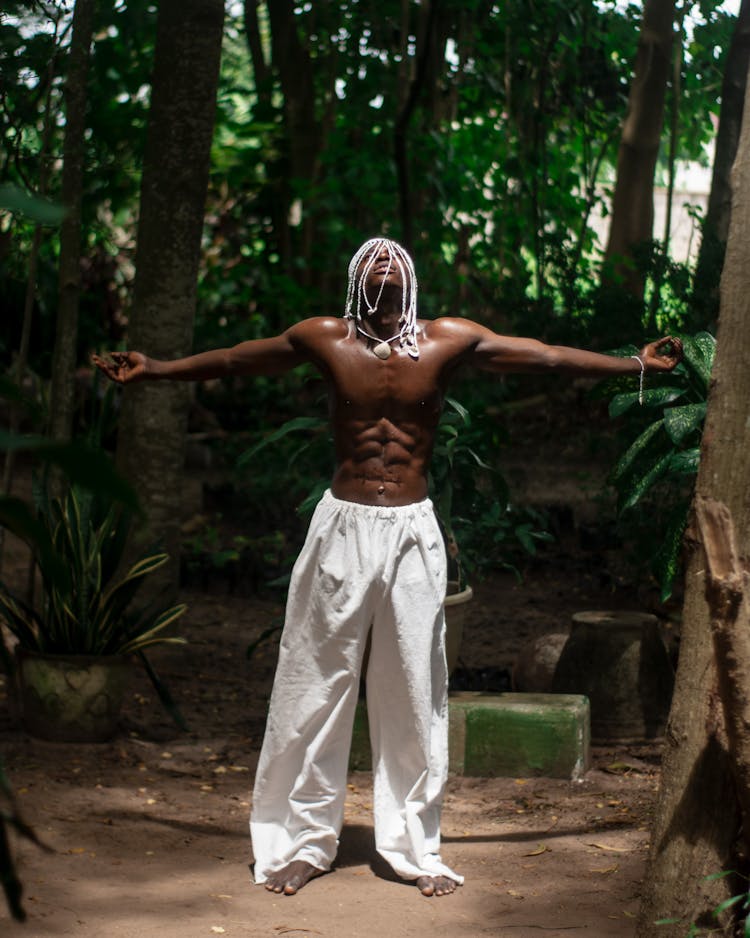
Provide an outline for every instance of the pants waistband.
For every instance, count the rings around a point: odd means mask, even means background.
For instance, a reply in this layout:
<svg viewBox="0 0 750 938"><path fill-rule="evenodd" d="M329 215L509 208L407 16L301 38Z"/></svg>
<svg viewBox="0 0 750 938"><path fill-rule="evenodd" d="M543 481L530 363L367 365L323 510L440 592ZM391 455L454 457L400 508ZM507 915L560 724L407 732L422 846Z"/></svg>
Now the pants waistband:
<svg viewBox="0 0 750 938"><path fill-rule="evenodd" d="M321 503L327 503L335 506L340 510L349 511L362 517L373 516L383 517L388 516L394 517L400 515L405 516L419 514L426 516L435 514L432 500L428 498L401 506L369 505L340 499L333 495L330 489L327 489L321 498Z"/></svg>

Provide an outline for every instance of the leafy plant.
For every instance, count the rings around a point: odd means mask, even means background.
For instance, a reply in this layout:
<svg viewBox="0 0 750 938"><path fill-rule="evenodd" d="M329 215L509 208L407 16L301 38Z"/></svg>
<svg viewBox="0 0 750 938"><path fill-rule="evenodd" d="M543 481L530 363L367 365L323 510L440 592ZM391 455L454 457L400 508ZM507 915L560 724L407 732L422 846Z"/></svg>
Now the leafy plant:
<svg viewBox="0 0 750 938"><path fill-rule="evenodd" d="M185 639L165 635L163 631L186 611L184 603L164 609L153 603L135 608L134 600L146 577L168 561L165 553L147 553L129 568L120 573L133 516L117 503L105 511L94 493L73 484L65 495L54 499L39 493L34 512L23 501L8 498L0 501L0 518L9 530L29 545L41 577L41 596L38 604L25 600L0 580L0 615L22 649L48 654L87 655L138 655L164 706L180 729L188 728L169 690L146 657L145 650L157 644L183 644ZM0 655L8 675L14 674L14 661L0 633Z"/></svg>
<svg viewBox="0 0 750 938"><path fill-rule="evenodd" d="M606 383L607 389L616 391L609 404L609 415L614 418L627 414L633 419L637 434L612 471L611 480L617 491L620 511L625 515L646 499L659 501L664 519L664 535L651 562L660 585L662 602L669 598L680 563L681 546L699 460L701 436L706 412L709 384L715 353L715 339L708 333L702 332L692 336L683 336L684 360L673 372L648 379L650 386L643 392L643 412L638 407L639 393L631 389L623 392L621 380ZM629 348L621 353L631 354Z"/></svg>
<svg viewBox="0 0 750 938"><path fill-rule="evenodd" d="M131 524L123 509L114 504L105 511L90 492L73 485L62 497L49 498L46 493L39 495L37 505L37 531L42 533L58 562L53 570L41 560L36 540L16 525L14 532L25 539L36 555L42 581L42 596L37 608L26 602L0 580L0 610L10 630L24 649L47 654L100 655L128 655L159 643L183 643L183 639L164 635L164 630L185 611L185 604L164 609L134 608L133 601L145 578L168 561L166 553L148 553L123 573L119 573Z"/></svg>
<svg viewBox="0 0 750 938"><path fill-rule="evenodd" d="M538 541L552 539L543 529L543 516L531 509L517 510L510 507L507 484L501 472L489 462L488 452L493 446L480 420L473 421L467 409L453 398L447 397L436 434L429 476L429 492L445 536L448 553L455 567L453 577L462 582L464 571L473 572L492 566L511 566L507 560L508 554L519 547L529 553L534 553ZM305 432L305 441L292 453L292 463L322 446L331 449L327 420L320 417L297 417L288 421L240 456L238 465L246 466L266 447L296 433ZM310 514L329 482L321 476L310 481L310 490L299 507L301 513Z"/></svg>
<svg viewBox="0 0 750 938"><path fill-rule="evenodd" d="M551 539L551 535L543 530L544 520L542 515L532 509L514 509L510 504L508 487L503 475L489 460L487 441L488 435L480 420L473 421L468 410L453 398L445 397L445 407L437 431L429 478L429 490L445 535L449 555L456 563L459 582L463 579L464 571L480 573L482 569L494 566L511 567L508 556L519 547L527 553L535 554L537 542Z"/></svg>

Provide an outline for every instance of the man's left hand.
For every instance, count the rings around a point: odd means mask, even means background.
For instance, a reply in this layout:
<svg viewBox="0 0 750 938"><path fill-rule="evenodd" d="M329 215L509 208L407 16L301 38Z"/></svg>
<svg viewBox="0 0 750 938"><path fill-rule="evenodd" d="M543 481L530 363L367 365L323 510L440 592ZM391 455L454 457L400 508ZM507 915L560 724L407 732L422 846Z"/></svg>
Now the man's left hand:
<svg viewBox="0 0 750 938"><path fill-rule="evenodd" d="M672 371L683 358L683 345L679 338L668 336L644 346L638 354L643 362L645 370L653 372L660 371Z"/></svg>

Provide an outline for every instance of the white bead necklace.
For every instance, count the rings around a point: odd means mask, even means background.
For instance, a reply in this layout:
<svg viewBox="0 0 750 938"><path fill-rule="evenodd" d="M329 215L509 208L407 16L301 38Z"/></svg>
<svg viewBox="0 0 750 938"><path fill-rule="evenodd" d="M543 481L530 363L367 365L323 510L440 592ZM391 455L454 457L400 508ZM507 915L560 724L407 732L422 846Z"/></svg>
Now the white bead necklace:
<svg viewBox="0 0 750 938"><path fill-rule="evenodd" d="M390 343L402 336L400 331L391 337L386 339L380 340L378 336L374 336L365 330L356 322L356 330L371 340L377 343L372 350L375 355L381 360L385 360L389 358L392 352Z"/></svg>

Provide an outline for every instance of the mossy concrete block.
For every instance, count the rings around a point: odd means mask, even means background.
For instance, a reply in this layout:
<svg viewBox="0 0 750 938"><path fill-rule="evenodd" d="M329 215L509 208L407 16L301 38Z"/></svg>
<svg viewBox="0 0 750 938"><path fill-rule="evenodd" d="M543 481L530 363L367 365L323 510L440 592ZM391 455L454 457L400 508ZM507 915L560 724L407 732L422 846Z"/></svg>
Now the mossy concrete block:
<svg viewBox="0 0 750 938"><path fill-rule="evenodd" d="M463 775L483 777L543 777L576 779L583 776L590 764L590 714L588 698L581 695L507 693L494 695L466 692L451 697L450 746L451 770Z"/></svg>
<svg viewBox="0 0 750 938"><path fill-rule="evenodd" d="M583 695L509 693L491 694L465 692L451 696L449 703L449 768L454 774L484 777L543 777L576 779L582 777L590 766L590 713L588 699ZM355 716L349 768L354 771L370 771L372 764L365 702L359 702Z"/></svg>

